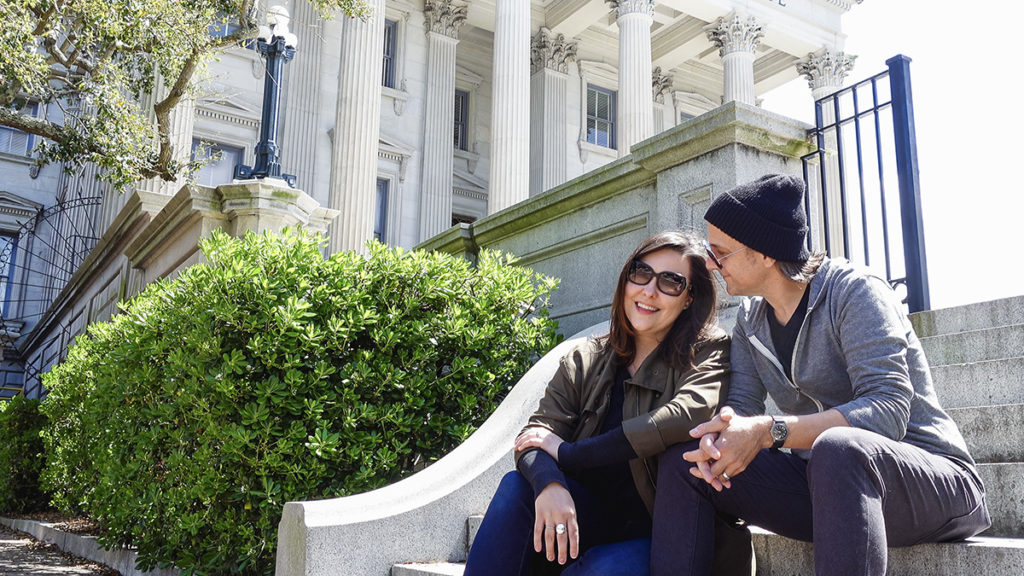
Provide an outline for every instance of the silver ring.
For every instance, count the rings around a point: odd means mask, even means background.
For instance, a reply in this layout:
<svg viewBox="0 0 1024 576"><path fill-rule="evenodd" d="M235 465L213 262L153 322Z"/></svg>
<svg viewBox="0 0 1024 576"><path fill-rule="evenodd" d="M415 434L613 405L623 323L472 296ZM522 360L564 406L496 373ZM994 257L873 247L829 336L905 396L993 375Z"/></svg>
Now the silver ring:
<svg viewBox="0 0 1024 576"><path fill-rule="evenodd" d="M557 535L561 535L565 533L566 532L566 528L565 524L561 523L560 523L555 526L555 531Z"/></svg>
<svg viewBox="0 0 1024 576"><path fill-rule="evenodd" d="M725 480L725 481L729 481L730 480L730 476L726 473L724 471L721 475L721 478Z"/></svg>

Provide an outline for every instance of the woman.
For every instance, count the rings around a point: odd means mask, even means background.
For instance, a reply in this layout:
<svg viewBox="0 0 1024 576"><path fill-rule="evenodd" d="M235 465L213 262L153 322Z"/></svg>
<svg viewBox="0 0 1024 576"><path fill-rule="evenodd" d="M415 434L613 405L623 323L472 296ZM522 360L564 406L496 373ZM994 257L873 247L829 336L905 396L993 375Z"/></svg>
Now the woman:
<svg viewBox="0 0 1024 576"><path fill-rule="evenodd" d="M658 503L655 487L659 455L670 445L691 440L688 430L712 417L727 392L729 340L714 320L716 294L700 239L688 233L662 232L642 241L623 266L613 300L609 335L577 345L562 361L537 410L515 442L517 470L505 475L484 517L469 555L464 576L531 575L560 572L565 575L640 575L650 573L687 573L677 566L659 566L658 535L653 535L655 552L652 557L651 517L656 507L670 512L674 503Z"/></svg>

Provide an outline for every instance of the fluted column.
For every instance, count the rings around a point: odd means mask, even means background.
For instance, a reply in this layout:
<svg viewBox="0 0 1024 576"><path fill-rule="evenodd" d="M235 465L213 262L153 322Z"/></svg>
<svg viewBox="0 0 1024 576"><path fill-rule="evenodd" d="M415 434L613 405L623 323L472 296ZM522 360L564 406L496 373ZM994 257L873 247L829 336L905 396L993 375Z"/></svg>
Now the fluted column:
<svg viewBox="0 0 1024 576"><path fill-rule="evenodd" d="M809 174L811 180L823 181L825 186L811 186L812 191L824 188L827 192L830 250L831 256L846 257L842 241L844 225L842 219L840 170L837 153L838 139L836 129L832 128L824 134L824 157L818 156L822 162L822 170ZM852 70L856 56L851 56L824 47L796 64L797 71L807 79L815 102L841 89L846 75ZM816 250L824 250L824 212L821 194L812 194L809 203L812 241ZM834 106L822 106L822 121L824 126L833 125L836 119Z"/></svg>
<svg viewBox="0 0 1024 576"><path fill-rule="evenodd" d="M456 61L456 48L458 41L458 30L466 19L466 8L446 0L428 0L425 9L425 23L427 30L427 63L422 184L422 191L420 211L420 240L424 241L451 227L452 209L454 126L454 104Z"/></svg>
<svg viewBox="0 0 1024 576"><path fill-rule="evenodd" d="M651 31L653 20L653 0L608 0L616 8L619 33L619 76L617 130L617 146L620 157L629 154L632 145L654 135L654 123L650 84L652 76Z"/></svg>
<svg viewBox="0 0 1024 576"><path fill-rule="evenodd" d="M529 196L530 114L530 8L531 2L524 0L496 0L493 65L492 113L490 159L490 178L488 198L488 215L525 200Z"/></svg>
<svg viewBox="0 0 1024 576"><path fill-rule="evenodd" d="M718 20L705 28L708 38L719 47L724 69L724 91L723 104L734 100L755 106L754 69L755 50L764 34L762 26L752 17L743 17L736 11L727 16Z"/></svg>
<svg viewBox="0 0 1024 576"><path fill-rule="evenodd" d="M283 112L281 118L281 165L296 177L298 188L307 191L315 190L314 178L320 131L320 73L323 50L320 49L324 35L323 21L310 1L302 0L293 3L295 14L291 31L298 36L298 54L286 67L283 82L287 88L284 93Z"/></svg>
<svg viewBox="0 0 1024 576"><path fill-rule="evenodd" d="M553 34L549 29L542 27L533 37L531 47L531 105L530 190L531 196L564 183L567 179L567 152L565 144L567 139L568 64L576 59L577 43L566 40L563 34Z"/></svg>
<svg viewBox="0 0 1024 576"><path fill-rule="evenodd" d="M338 99L333 137L332 168L328 207L341 212L330 228L329 241L329 252L344 250L364 252L366 242L373 238L376 197L376 184L380 121L380 92L385 10L385 0L366 0L371 13L368 19L348 18L343 22L339 76Z"/></svg>

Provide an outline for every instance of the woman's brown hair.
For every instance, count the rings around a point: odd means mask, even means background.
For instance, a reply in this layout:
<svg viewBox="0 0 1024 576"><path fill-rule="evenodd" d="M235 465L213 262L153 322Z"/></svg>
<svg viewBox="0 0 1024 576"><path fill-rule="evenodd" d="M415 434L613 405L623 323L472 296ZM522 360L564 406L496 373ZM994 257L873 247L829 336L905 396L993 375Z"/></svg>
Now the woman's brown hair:
<svg viewBox="0 0 1024 576"><path fill-rule="evenodd" d="M690 306L681 312L655 353L666 355L673 366L682 370L692 364L693 346L698 340L707 336L707 331L714 325L717 296L715 284L706 265L706 255L700 238L691 232L667 231L652 235L643 241L633 252L622 267L612 303L610 327L607 342L615 351L620 363L627 364L632 361L636 352L635 341L636 331L627 318L624 303L625 289L629 269L632 262L655 252L666 249L672 250L685 257L689 264L688 289L693 300Z"/></svg>

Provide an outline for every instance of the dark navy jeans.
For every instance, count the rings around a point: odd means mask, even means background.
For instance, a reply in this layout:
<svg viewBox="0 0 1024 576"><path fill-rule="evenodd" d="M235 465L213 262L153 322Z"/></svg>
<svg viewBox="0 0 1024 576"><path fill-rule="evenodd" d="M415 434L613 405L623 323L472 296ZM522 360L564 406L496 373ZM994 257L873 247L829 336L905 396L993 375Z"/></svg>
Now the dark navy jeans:
<svg viewBox="0 0 1024 576"><path fill-rule="evenodd" d="M651 554L674 554L678 573L693 576L710 575L714 545L713 516L717 510L784 536L813 543L816 575L883 576L886 570L887 546L908 546L920 543L957 540L973 536L990 526L982 482L964 467L916 447L858 428L831 428L815 441L809 462L785 452L762 450L743 472L732 477L731 488L718 493L702 479L690 475L691 463L682 460L683 452L697 448L696 442L671 447L659 467L658 492L673 492L670 500L684 503L675 510L654 510L654 532L674 530L676 542L663 548L656 540Z"/></svg>
<svg viewBox="0 0 1024 576"><path fill-rule="evenodd" d="M571 557L564 568L556 562L548 562L543 552L539 554L533 550L533 531L535 515L535 497L531 485L515 470L504 476L489 506L470 550L464 576L534 576L560 573L564 576L645 576L649 574L650 538L636 538L618 542L623 525L606 513L607 505L602 506L586 487L570 479L568 488L575 504L580 537L580 556L573 562Z"/></svg>

